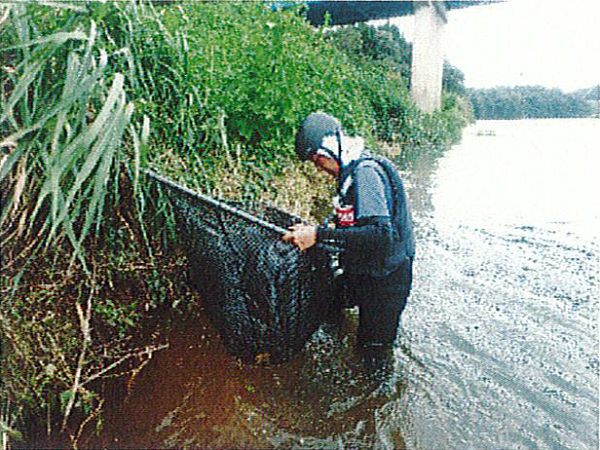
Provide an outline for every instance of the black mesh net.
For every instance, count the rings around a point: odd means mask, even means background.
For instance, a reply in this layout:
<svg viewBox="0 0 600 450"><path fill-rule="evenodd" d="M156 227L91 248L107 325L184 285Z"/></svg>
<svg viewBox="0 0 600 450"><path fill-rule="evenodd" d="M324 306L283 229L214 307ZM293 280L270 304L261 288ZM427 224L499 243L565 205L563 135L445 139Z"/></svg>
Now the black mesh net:
<svg viewBox="0 0 600 450"><path fill-rule="evenodd" d="M203 296L210 316L229 351L240 358L251 361L266 355L274 362L284 361L301 349L312 334L319 326L331 306L333 295L332 283L333 275L330 265L330 253L322 247L316 247L301 253L296 247L281 240L281 233L290 225L300 222L298 218L273 207L218 201L191 191L154 174L148 174L165 188L174 208L179 231L188 257L191 281Z"/></svg>

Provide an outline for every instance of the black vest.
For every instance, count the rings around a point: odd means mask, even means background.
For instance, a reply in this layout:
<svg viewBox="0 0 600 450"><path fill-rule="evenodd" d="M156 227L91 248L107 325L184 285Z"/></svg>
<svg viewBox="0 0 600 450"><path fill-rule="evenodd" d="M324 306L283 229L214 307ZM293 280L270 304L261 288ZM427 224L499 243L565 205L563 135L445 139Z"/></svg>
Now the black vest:
<svg viewBox="0 0 600 450"><path fill-rule="evenodd" d="M414 258L415 252L415 247L410 209L403 183L396 168L392 162L385 158L368 154L355 161L345 168L339 179L338 192L345 201L353 204L356 209L354 190L352 186L344 196L340 191L349 176L354 178L355 171L362 162L372 160L382 169L382 181L389 186L391 191L391 201L386 197L394 231L392 244L387 253L374 255L363 252L354 253L347 251L342 255L341 262L347 272L353 272L375 276L385 276L397 269L410 258Z"/></svg>

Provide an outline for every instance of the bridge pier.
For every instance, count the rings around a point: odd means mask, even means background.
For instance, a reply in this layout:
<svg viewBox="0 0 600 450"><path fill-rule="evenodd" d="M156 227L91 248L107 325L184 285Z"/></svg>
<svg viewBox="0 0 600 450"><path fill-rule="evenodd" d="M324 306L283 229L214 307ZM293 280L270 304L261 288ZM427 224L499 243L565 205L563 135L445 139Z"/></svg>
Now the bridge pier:
<svg viewBox="0 0 600 450"><path fill-rule="evenodd" d="M414 14L415 22L412 55L411 97L420 110L430 113L441 108L442 79L444 57L443 50L443 34L447 18L446 10L443 2L433 1L414 2Z"/></svg>

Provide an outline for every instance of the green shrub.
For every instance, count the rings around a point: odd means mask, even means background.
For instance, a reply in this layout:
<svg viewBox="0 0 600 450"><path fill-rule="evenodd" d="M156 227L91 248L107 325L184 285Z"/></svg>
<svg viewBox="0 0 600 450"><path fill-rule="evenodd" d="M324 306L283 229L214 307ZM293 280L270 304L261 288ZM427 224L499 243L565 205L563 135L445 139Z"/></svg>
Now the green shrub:
<svg viewBox="0 0 600 450"><path fill-rule="evenodd" d="M164 7L132 5L120 6L120 14L132 19L111 23L111 38L119 45L131 49L137 74L136 86L130 86L141 112L152 118L156 152L161 153L167 148L192 165L199 157L204 167L223 157L224 149L240 145L245 163L264 162L280 167L292 154L293 135L301 118L315 110L324 110L339 117L349 129L369 133L372 112L362 98L358 72L345 55L294 11L272 11L261 2L207 2Z"/></svg>

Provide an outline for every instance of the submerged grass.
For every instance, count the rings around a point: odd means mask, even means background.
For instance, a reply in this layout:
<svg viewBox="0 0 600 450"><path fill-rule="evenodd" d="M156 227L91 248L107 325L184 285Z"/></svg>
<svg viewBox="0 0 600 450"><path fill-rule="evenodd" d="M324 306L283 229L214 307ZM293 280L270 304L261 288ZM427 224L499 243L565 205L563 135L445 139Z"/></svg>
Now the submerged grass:
<svg viewBox="0 0 600 450"><path fill-rule="evenodd" d="M331 35L310 27L298 10L273 12L260 2L207 2L164 6L144 1L105 3L15 3L0 6L2 77L0 83L0 242L3 260L0 272L2 368L0 431L6 442L22 437L30 444L65 442L76 448L83 433L102 430L102 380L111 377L131 378L162 345L148 333L138 343L133 337L161 322L165 311L193 312L199 300L186 288L186 270L168 200L144 180L139 169L149 167L193 189L215 196L272 203L303 218L324 219L333 184L313 168L293 161L293 133L299 120L313 110L325 110L341 119L350 132L362 133L373 146L378 138L389 140L387 148L450 140L461 129L466 108L459 97L447 94L442 112L423 116L410 105L406 88L382 68L372 73L337 47Z"/></svg>

